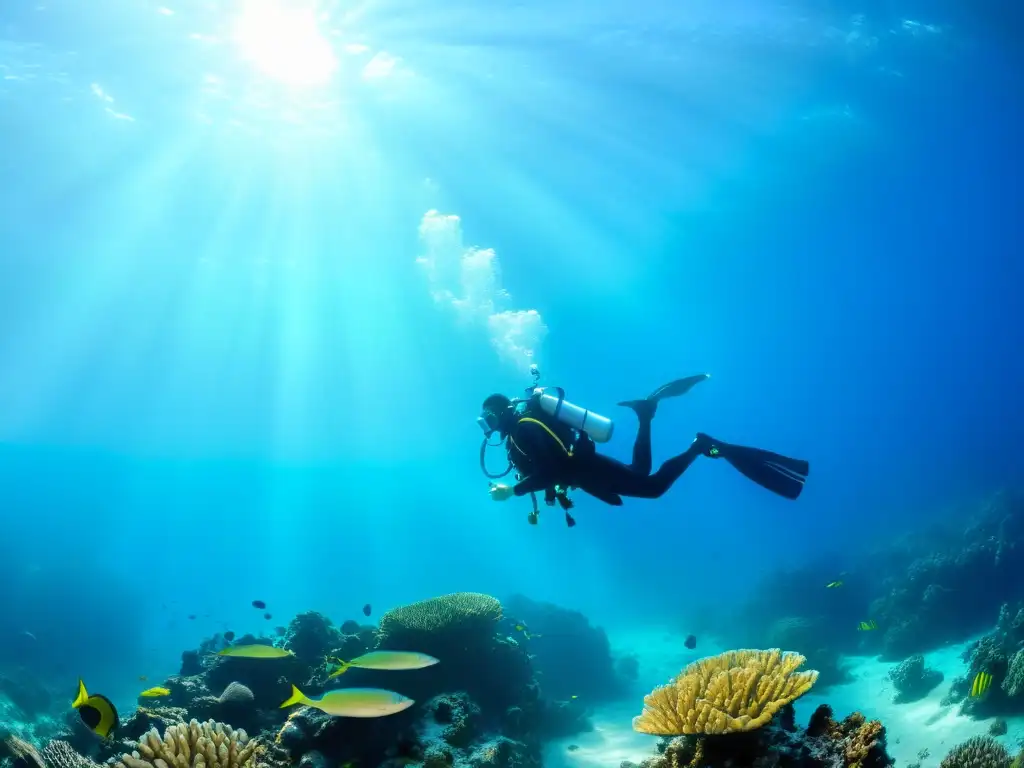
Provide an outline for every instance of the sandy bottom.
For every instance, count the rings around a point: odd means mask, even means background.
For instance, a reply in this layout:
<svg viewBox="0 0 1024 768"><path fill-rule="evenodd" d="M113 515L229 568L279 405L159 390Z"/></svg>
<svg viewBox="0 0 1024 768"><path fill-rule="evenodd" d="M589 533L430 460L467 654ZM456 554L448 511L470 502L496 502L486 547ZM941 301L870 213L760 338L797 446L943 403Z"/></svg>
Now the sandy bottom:
<svg viewBox="0 0 1024 768"><path fill-rule="evenodd" d="M977 721L957 714L958 707L942 707L940 703L954 678L963 673L961 657L965 644L949 647L926 655L926 665L944 672L944 681L925 698L916 702L898 705L891 702L895 693L887 674L896 664L879 661L872 657L852 657L846 660L853 680L845 685L831 687L820 696L808 694L797 705L798 722L805 723L811 712L821 703L830 703L838 718L858 710L870 718L881 719L887 728L889 749L898 767L921 761L922 768L937 768L942 757L955 745L973 736L986 734L991 721ZM721 652L727 649L705 644L692 652L684 648L683 637L661 633L610 635L614 650L636 654L640 661L640 675L634 700L597 707L592 716L594 731L549 744L544 755L544 768L617 768L622 761L639 762L654 753L657 738L633 732L631 719L642 710L643 696L652 688L667 681L694 659ZM998 739L1014 753L1024 741L1024 717L1008 718L1008 733Z"/></svg>

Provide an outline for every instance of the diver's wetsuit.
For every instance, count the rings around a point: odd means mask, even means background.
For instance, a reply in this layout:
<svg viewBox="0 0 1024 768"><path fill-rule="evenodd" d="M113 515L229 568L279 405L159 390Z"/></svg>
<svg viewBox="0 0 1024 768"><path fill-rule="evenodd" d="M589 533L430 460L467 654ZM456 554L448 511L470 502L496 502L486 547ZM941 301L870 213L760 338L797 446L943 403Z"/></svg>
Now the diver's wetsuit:
<svg viewBox="0 0 1024 768"><path fill-rule="evenodd" d="M657 498L664 494L702 452L693 445L685 452L665 462L655 474L650 474L652 466L651 437L651 418L641 418L633 453L633 463L629 465L597 452L592 440L585 436L574 449L566 429L559 424L536 414L531 414L518 420L509 436L508 447L509 457L524 479L513 488L515 496L522 496L557 485L576 487L605 502L617 506L622 504L622 497Z"/></svg>

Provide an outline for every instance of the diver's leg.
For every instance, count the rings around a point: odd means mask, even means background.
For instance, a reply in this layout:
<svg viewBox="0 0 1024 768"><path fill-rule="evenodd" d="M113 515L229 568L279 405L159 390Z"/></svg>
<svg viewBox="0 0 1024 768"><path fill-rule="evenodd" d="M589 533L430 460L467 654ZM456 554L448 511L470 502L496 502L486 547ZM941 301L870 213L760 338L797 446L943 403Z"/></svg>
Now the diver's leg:
<svg viewBox="0 0 1024 768"><path fill-rule="evenodd" d="M650 475L652 467L651 432L651 424L659 402L668 397L676 397L685 394L695 385L710 378L708 374L700 374L674 381L660 387L644 399L620 402L619 405L630 408L636 413L639 423L637 436L633 448L633 459L630 467L634 472L643 476Z"/></svg>
<svg viewBox="0 0 1024 768"><path fill-rule="evenodd" d="M637 410L639 421L637 434L633 448L631 469L634 473L644 476L651 474L652 465L651 428L653 417L653 407L650 415L644 414Z"/></svg>
<svg viewBox="0 0 1024 768"><path fill-rule="evenodd" d="M704 446L696 440L685 452L666 461L653 475L643 475L633 471L630 467L604 455L596 454L592 459L591 475L594 483L604 490L617 495L644 498L657 498L663 495L674 483L704 451ZM588 491L586 484L579 484L583 490Z"/></svg>

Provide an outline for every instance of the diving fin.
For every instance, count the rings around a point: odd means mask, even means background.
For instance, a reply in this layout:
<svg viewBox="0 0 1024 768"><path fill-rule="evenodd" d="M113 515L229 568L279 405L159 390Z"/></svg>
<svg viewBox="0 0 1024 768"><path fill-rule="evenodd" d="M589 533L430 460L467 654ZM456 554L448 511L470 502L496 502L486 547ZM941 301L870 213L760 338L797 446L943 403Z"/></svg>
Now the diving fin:
<svg viewBox="0 0 1024 768"><path fill-rule="evenodd" d="M795 500L801 495L809 470L809 463L804 460L794 459L766 450L724 443L699 432L696 439L703 454L715 458L724 458L738 471L752 481L773 492L788 499Z"/></svg>
<svg viewBox="0 0 1024 768"><path fill-rule="evenodd" d="M670 382L660 387L647 397L647 400L651 400L657 402L665 398L681 396L687 393L696 385L710 378L710 374L698 374Z"/></svg>
<svg viewBox="0 0 1024 768"><path fill-rule="evenodd" d="M710 378L710 374L699 374L670 382L658 388L644 399L624 401L617 404L624 407L628 407L635 411L640 418L652 418L658 404L662 399L684 395L697 384Z"/></svg>

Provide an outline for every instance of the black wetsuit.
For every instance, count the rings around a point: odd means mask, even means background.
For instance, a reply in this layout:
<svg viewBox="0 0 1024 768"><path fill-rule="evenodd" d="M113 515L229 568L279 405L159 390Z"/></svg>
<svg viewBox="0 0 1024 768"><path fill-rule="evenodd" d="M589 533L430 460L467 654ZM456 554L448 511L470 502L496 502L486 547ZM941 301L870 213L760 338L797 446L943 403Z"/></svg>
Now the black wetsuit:
<svg viewBox="0 0 1024 768"><path fill-rule="evenodd" d="M574 440L577 433L544 414L538 414L532 410L518 419L507 437L509 458L523 479L513 487L515 495L522 496L558 485L578 488L608 504L622 505L622 496L646 498L657 498L664 494L701 453L694 445L683 453L668 460L652 475L651 418L642 418L634 446L632 464L628 465L608 456L598 453L592 440L584 433Z"/></svg>

